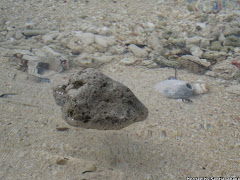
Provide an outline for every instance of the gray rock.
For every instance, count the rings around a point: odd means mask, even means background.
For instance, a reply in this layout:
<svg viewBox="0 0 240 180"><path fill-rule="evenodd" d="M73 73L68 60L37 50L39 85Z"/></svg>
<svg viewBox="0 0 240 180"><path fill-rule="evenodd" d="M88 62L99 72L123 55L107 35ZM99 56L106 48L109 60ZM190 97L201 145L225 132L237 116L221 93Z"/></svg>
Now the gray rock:
<svg viewBox="0 0 240 180"><path fill-rule="evenodd" d="M64 84L56 87L53 90L53 95L57 104L62 106L62 113L63 117L67 123L73 126L85 128L89 129L110 130L115 130L123 128L135 122L141 121L147 118L148 114L148 110L138 99L132 92L129 88L120 83L113 80L102 73L96 69L89 68L75 74L70 77L68 84Z"/></svg>

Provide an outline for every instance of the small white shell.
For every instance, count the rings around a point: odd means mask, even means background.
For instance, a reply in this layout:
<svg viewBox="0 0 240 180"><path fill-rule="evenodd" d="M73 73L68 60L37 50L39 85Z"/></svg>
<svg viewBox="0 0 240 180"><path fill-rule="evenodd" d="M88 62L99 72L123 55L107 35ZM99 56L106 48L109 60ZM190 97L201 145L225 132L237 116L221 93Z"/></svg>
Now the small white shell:
<svg viewBox="0 0 240 180"><path fill-rule="evenodd" d="M205 84L201 83L195 83L193 84L194 90L194 94L198 95L199 94L203 94L208 92L209 91L209 87Z"/></svg>

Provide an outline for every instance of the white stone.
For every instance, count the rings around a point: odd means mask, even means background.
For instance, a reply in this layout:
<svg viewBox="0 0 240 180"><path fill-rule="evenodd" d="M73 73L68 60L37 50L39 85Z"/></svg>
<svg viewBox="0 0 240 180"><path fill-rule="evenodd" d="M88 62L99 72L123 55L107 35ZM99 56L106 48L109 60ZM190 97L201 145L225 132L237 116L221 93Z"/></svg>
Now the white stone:
<svg viewBox="0 0 240 180"><path fill-rule="evenodd" d="M121 60L120 63L121 64L126 65L130 65L134 64L136 60L133 58L125 58Z"/></svg>
<svg viewBox="0 0 240 180"><path fill-rule="evenodd" d="M78 39L80 39L81 42L85 45L92 45L90 44L94 43L95 39L95 35L91 33L82 33L81 31L77 31L75 35Z"/></svg>
<svg viewBox="0 0 240 180"><path fill-rule="evenodd" d="M23 55L22 59L30 61L38 61L42 59L38 56L37 56Z"/></svg>
<svg viewBox="0 0 240 180"><path fill-rule="evenodd" d="M129 45L128 47L133 53L136 57L139 57L144 58L148 56L148 52L145 50L140 48L133 44Z"/></svg>
<svg viewBox="0 0 240 180"><path fill-rule="evenodd" d="M114 58L114 56L102 56L98 57L94 57L93 59L98 63L103 64L101 63L106 63L111 62Z"/></svg>
<svg viewBox="0 0 240 180"><path fill-rule="evenodd" d="M190 51L192 55L200 58L201 56L202 58L203 52L204 51L200 50L202 49L197 46L194 46L190 48Z"/></svg>
<svg viewBox="0 0 240 180"><path fill-rule="evenodd" d="M56 52L51 48L47 46L43 46L42 51L48 54L59 57L62 55L60 53Z"/></svg>
<svg viewBox="0 0 240 180"><path fill-rule="evenodd" d="M88 67L92 67L94 66L94 62L93 57L86 53L83 53L77 57L74 61L77 66Z"/></svg>
<svg viewBox="0 0 240 180"><path fill-rule="evenodd" d="M108 48L108 42L106 37L105 36L97 35L95 37L95 43L101 46L106 48L107 46Z"/></svg>
<svg viewBox="0 0 240 180"><path fill-rule="evenodd" d="M49 33L43 36L42 35L42 39L45 44L49 44L52 43L55 38L58 38L56 37L60 34L59 33L58 31L53 31Z"/></svg>
<svg viewBox="0 0 240 180"><path fill-rule="evenodd" d="M34 49L31 51L33 51L35 55L41 57L45 57L46 55L42 50L38 49Z"/></svg>

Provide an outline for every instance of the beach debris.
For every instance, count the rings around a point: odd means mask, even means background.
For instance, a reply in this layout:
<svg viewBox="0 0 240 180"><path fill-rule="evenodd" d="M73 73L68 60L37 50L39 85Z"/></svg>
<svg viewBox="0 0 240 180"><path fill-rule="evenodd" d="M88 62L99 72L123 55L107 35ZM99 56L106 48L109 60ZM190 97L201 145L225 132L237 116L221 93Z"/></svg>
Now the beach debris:
<svg viewBox="0 0 240 180"><path fill-rule="evenodd" d="M57 127L56 130L59 131L66 131L70 129L67 127Z"/></svg>
<svg viewBox="0 0 240 180"><path fill-rule="evenodd" d="M57 160L56 164L61 165L65 165L68 161L70 159L66 158L61 159Z"/></svg>
<svg viewBox="0 0 240 180"><path fill-rule="evenodd" d="M57 105L62 106L62 113L63 117L67 123L71 125L76 127L80 127L89 129L110 130L116 130L121 129L135 122L141 121L146 119L148 115L148 110L138 99L129 88L118 82L113 80L102 73L96 69L92 68L88 68L70 76L69 83L58 86L53 89L53 95L55 99Z"/></svg>

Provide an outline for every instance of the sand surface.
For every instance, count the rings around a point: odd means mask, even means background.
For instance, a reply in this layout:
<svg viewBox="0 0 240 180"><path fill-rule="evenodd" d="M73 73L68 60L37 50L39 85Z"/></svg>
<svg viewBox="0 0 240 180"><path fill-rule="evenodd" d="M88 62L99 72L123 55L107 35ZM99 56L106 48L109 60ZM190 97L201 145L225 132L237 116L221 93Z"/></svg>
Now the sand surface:
<svg viewBox="0 0 240 180"><path fill-rule="evenodd" d="M166 79L174 73L173 69L164 68L148 69L141 67L122 66L116 63L109 64L99 69L105 74L129 87L135 94L149 109L149 116L145 121L137 123L118 131L108 131L90 130L71 127L61 118L60 108L55 104L52 94L51 83L39 83L27 78L28 74L16 70L5 63L1 63L1 79L0 94L9 93L16 93L8 98L0 98L0 112L1 116L0 123L0 180L11 179L101 179L183 179L187 177L206 176L240 176L240 124L239 102L240 97L226 92L225 88L233 83L190 73L183 70L178 71L179 79L191 82L200 82L207 83L211 89L209 93L192 98L193 103L189 104L173 99L167 99L154 90L154 85L158 82ZM64 131L56 130L62 127L70 128Z"/></svg>

